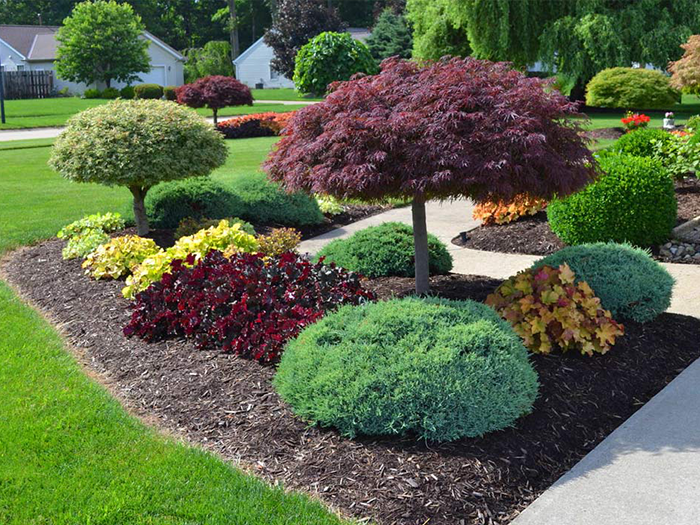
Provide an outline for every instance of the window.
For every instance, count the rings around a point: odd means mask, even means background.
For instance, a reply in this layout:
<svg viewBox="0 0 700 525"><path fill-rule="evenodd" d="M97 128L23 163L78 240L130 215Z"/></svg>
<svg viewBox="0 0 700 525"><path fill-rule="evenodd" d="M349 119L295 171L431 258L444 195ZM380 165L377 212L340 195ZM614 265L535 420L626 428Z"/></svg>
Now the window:
<svg viewBox="0 0 700 525"><path fill-rule="evenodd" d="M25 67L24 65L17 65L17 71L24 71Z"/></svg>
<svg viewBox="0 0 700 525"><path fill-rule="evenodd" d="M275 68L270 67L270 79L273 81L275 81L279 79L279 72L274 69Z"/></svg>

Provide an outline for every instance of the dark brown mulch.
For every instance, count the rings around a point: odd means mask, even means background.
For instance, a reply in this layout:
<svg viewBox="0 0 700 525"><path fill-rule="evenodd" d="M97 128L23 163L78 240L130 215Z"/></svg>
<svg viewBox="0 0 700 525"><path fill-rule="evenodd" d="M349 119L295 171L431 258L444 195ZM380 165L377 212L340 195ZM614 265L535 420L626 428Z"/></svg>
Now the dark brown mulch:
<svg viewBox="0 0 700 525"><path fill-rule="evenodd" d="M265 479L282 481L286 486L319 493L320 498L349 515L373 518L384 524L505 524L689 364L699 356L700 319L666 314L648 325L627 324L627 334L608 355L591 358L576 356L537 356L532 359L541 377L541 391L532 414L519 420L517 427L478 438L440 445L417 442L412 439L344 439L333 431L307 427L280 401L270 384L275 369L213 351L199 351L182 339L152 344L122 337L121 329L128 320L127 302L119 295L123 282L94 282L83 275L77 261L60 261L61 241L52 241L13 253L2 268L10 282L61 326L90 369L98 371L127 405L139 413L235 462L239 460ZM499 281L473 276L456 275L433 278L434 291L452 297L482 299ZM368 283L383 297L411 293L412 279L395 277Z"/></svg>
<svg viewBox="0 0 700 525"><path fill-rule="evenodd" d="M498 225L481 226L467 232L467 241L463 242L459 236L454 238L452 242L460 246L473 249L505 253L517 253L537 255L548 255L566 246L551 230L547 221L546 211L537 214L508 224ZM678 206L678 225L700 215L700 178L689 178L675 183ZM688 261L673 261L682 262L697 263L696 259Z"/></svg>

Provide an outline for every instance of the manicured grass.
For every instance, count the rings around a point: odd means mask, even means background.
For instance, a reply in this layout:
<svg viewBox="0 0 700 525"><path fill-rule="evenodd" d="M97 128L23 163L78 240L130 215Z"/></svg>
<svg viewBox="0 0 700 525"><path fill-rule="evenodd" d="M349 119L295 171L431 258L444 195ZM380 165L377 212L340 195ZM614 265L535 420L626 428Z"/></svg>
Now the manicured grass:
<svg viewBox="0 0 700 525"><path fill-rule="evenodd" d="M105 390L87 377L67 351L55 330L35 312L25 305L0 280L0 523L6 525L141 524L146 525L202 524L223 525L240 524L341 524L340 520L318 503L298 493L287 493L280 487L273 488L254 477L247 475L207 453L162 437L127 414Z"/></svg>
<svg viewBox="0 0 700 525"><path fill-rule="evenodd" d="M62 226L89 213L115 211L130 214L131 195L126 188L111 188L96 184L82 184L69 182L53 171L47 164L50 153L51 139L0 143L0 193L2 200L0 207L0 252L53 237ZM211 177L225 182L257 171L277 137L263 137L265 138L230 140L227 144L231 152L225 166L217 170ZM41 145L45 146L26 149L6 149Z"/></svg>
<svg viewBox="0 0 700 525"><path fill-rule="evenodd" d="M674 112L675 120L676 124L683 124L691 116L700 114L700 98L696 95L683 95L681 103L667 109L661 110L650 110L641 112L651 117L649 127L661 127L663 123L663 119L666 112L670 111ZM617 127L622 127L621 119L626 115L625 110L613 113L589 113L590 122L586 127L590 129L595 129Z"/></svg>
<svg viewBox="0 0 700 525"><path fill-rule="evenodd" d="M277 88L273 89L251 89L252 93L255 100L270 100L293 101L299 100L300 101L315 101L324 100L321 98L307 97L303 95L291 88Z"/></svg>
<svg viewBox="0 0 700 525"><path fill-rule="evenodd" d="M66 98L35 99L27 100L14 100L6 101L6 124L0 124L0 129L20 129L63 126L70 117L84 110L110 102L108 100L94 99L82 99L74 97ZM262 112L286 112L305 107L301 105L289 105L260 102L250 106L224 108L219 111L219 116L229 116ZM196 111L203 116L212 116L211 111L203 108Z"/></svg>

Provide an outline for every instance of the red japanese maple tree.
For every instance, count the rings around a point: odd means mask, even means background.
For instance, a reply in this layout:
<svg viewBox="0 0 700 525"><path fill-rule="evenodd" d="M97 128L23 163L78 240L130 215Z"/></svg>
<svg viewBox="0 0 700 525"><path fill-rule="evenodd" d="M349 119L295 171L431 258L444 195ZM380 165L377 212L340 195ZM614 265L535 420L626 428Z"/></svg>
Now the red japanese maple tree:
<svg viewBox="0 0 700 525"><path fill-rule="evenodd" d="M580 133L577 106L542 80L528 77L504 63L446 57L437 62L423 64L392 58L385 60L378 75L361 77L332 85L330 95L322 102L297 111L265 165L271 179L282 182L288 189L328 194L341 198L378 199L386 197L412 197L417 293L429 291L425 202L430 199L445 199L467 196L477 201L503 199L523 194L544 198L572 193L596 178L595 162Z"/></svg>
<svg viewBox="0 0 700 525"><path fill-rule="evenodd" d="M177 91L177 99L178 103L194 108L207 107L212 110L215 126L218 121L218 110L225 107L254 104L250 89L245 85L232 77L215 75L202 78L192 83L181 86Z"/></svg>

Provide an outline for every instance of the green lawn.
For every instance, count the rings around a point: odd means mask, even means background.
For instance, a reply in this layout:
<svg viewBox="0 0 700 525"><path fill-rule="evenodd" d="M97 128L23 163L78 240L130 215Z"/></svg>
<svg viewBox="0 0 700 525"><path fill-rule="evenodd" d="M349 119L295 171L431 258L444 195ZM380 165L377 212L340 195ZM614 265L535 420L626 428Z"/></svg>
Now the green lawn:
<svg viewBox="0 0 700 525"><path fill-rule="evenodd" d="M87 377L66 349L57 332L39 315L20 301L0 280L0 522L4 525L72 525L77 524L122 525L172 525L181 524L242 525L341 524L341 520L310 498L267 485L253 476L246 475L210 454L159 435L128 414L103 388ZM51 140L0 143L0 256L16 246L52 237L61 226L90 212L115 210L126 207L130 198L126 190L66 182L46 166ZM226 166L214 173L215 178L225 180L256 171L274 141L275 137L227 142L232 153Z"/></svg>
<svg viewBox="0 0 700 525"><path fill-rule="evenodd" d="M67 98L36 99L26 100L14 100L6 101L6 124L0 124L0 129L26 129L30 128L63 126L70 117L81 111L110 102L108 100L90 99L82 99L75 97ZM219 116L229 116L262 112L288 112L305 106L298 104L289 105L268 103L264 102L257 102L252 106L248 106L224 108L219 111ZM211 111L203 108L196 111L203 116L212 116Z"/></svg>
<svg viewBox="0 0 700 525"><path fill-rule="evenodd" d="M251 89L252 93L255 100L299 101L316 101L323 100L322 98L306 97L295 90L291 88L276 88L274 89Z"/></svg>
<svg viewBox="0 0 700 525"><path fill-rule="evenodd" d="M700 114L700 98L696 95L683 95L681 103L667 109L661 110L650 110L641 112L651 117L649 127L662 127L664 115L668 111L674 112L676 124L682 124L691 116ZM622 127L621 119L626 116L626 111L621 111L614 113L589 113L590 123L586 126L590 129L595 129L617 127Z"/></svg>

